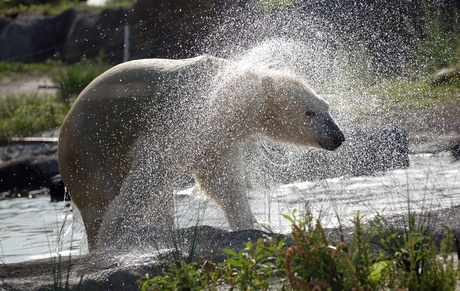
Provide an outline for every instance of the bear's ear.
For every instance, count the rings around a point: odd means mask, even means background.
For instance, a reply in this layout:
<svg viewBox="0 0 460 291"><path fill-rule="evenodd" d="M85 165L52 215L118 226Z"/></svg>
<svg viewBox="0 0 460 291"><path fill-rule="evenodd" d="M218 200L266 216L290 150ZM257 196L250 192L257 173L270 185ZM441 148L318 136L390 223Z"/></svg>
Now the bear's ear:
<svg viewBox="0 0 460 291"><path fill-rule="evenodd" d="M264 107L265 113L263 116L263 122L266 126L270 128L277 127L276 124L279 119L279 117L281 110L280 106L277 101L276 96L277 96L274 79L269 76L262 76L260 80L261 82L262 91L264 95Z"/></svg>
<svg viewBox="0 0 460 291"><path fill-rule="evenodd" d="M269 76L262 76L261 79L261 84L263 92L265 96L273 97L273 96L275 93L275 88L273 78Z"/></svg>

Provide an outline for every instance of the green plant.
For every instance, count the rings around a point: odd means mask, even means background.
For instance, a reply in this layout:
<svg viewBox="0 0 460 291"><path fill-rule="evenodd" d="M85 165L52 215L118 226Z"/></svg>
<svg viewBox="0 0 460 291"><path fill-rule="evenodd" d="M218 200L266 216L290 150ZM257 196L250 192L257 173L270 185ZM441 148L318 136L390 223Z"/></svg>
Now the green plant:
<svg viewBox="0 0 460 291"><path fill-rule="evenodd" d="M284 276L284 271L279 268L282 260L279 255L283 254L284 240L265 238L259 238L256 243L250 241L244 244L246 247L237 252L231 249L223 249L222 251L230 257L225 262L225 281L234 288L238 286L239 290L267 290L273 283L269 279Z"/></svg>
<svg viewBox="0 0 460 291"><path fill-rule="evenodd" d="M458 20L459 11L454 8L451 12L453 17L448 18L445 11L444 12L441 5L438 1L422 0L421 3L421 13L420 18L422 22L421 32L417 32L415 28L412 28L412 33L415 48L413 54L414 59L418 68L426 72L430 73L440 68L457 64L460 59L460 28Z"/></svg>
<svg viewBox="0 0 460 291"><path fill-rule="evenodd" d="M67 100L78 95L90 82L110 67L107 63L104 63L100 58L97 60L93 60L83 59L74 65L68 66L65 68L64 72L59 72L52 75L52 80L58 87L60 91L59 95L63 100Z"/></svg>
<svg viewBox="0 0 460 291"><path fill-rule="evenodd" d="M217 284L218 276L214 275L219 273L219 266L209 261L200 261L188 263L181 261L178 265L174 263L167 272L164 268L161 275L150 278L150 277L147 273L144 278L140 280L139 284L142 291L165 290L214 290L213 286Z"/></svg>
<svg viewBox="0 0 460 291"><path fill-rule="evenodd" d="M275 10L285 8L291 6L296 3L300 1L301 0L259 0L257 3L257 7L263 11L267 12L271 12Z"/></svg>
<svg viewBox="0 0 460 291"><path fill-rule="evenodd" d="M53 287L53 291L70 290L69 282L70 272L71 255L69 255L68 263L67 268L63 269L63 266L62 257L59 253L57 260L56 261L56 257L53 257L53 280L54 284ZM65 277L63 276L65 271Z"/></svg>
<svg viewBox="0 0 460 291"><path fill-rule="evenodd" d="M42 96L35 94L25 94L21 95L13 95L5 96L0 103L0 144L6 144L8 137L14 136L29 135L52 128L61 124L70 106L70 102L62 102L55 97L50 95Z"/></svg>
<svg viewBox="0 0 460 291"><path fill-rule="evenodd" d="M285 256L286 271L290 286L293 290L312 290L316 289L327 290L343 290L360 289L369 290L374 283L370 281L370 272L369 245L361 230L361 222L358 214L355 221L355 231L350 248L343 242L338 243L336 247L333 247L326 234L319 220L313 226L313 218L308 206L306 211L301 218L297 218L297 213L294 209L292 216L285 216L292 224L292 232L291 234L295 244L287 249Z"/></svg>
<svg viewBox="0 0 460 291"><path fill-rule="evenodd" d="M30 63L12 62L8 62L4 61L0 62L0 78L6 76L15 74L38 73L47 73L51 71L56 70L62 67L64 65L61 61L49 59L45 62L39 63Z"/></svg>
<svg viewBox="0 0 460 291"><path fill-rule="evenodd" d="M381 225L377 227L379 231L377 235L380 238L377 243L380 249L379 261L385 263L381 271L386 280L386 285L391 288L404 287L410 290L455 290L456 281L459 277L459 271L455 269L452 253L453 234L449 229L441 242L440 255L438 253L432 233L427 229L425 223L416 224L416 219L414 214L410 214L407 231L402 232L392 228L386 228L382 226L380 218L377 222ZM384 233L380 232L384 229Z"/></svg>
<svg viewBox="0 0 460 291"><path fill-rule="evenodd" d="M203 260L187 263L183 261L171 265L168 271L163 270L161 275L151 278L147 275L141 282L142 290L217 290L219 286L232 290L268 290L272 288L283 290L375 290L383 288L402 290L454 290L460 271L455 268L452 253L453 235L449 230L441 243L439 255L432 235L424 225L430 222L425 220L416 225L415 216L411 213L405 234L386 224L380 216L364 225L358 212L354 220L354 232L349 246L342 241L333 248L319 220L314 220L311 212L307 206L306 211L299 215L296 210L284 217L292 223L292 234L293 245L287 246L284 240L261 238L255 242L246 242L240 252L225 248L223 252L229 256L223 263L217 264Z"/></svg>

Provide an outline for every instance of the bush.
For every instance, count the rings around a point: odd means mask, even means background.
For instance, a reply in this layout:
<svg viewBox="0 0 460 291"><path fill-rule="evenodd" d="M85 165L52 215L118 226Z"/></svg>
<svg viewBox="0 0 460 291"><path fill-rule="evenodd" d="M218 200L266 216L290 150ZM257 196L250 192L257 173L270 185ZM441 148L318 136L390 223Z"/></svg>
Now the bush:
<svg viewBox="0 0 460 291"><path fill-rule="evenodd" d="M228 255L228 259L220 264L202 260L190 263L173 264L161 275L152 278L147 275L139 282L141 290L161 290L165 289L184 290L217 290L223 286L230 290L268 290L272 289L287 290L378 290L382 289L395 290L454 290L460 271L455 268L452 253L453 234L449 231L441 243L441 254L438 254L432 235L422 225L415 227L415 216L411 216L408 229L403 235L399 231L384 226L380 220L364 225L358 213L354 221L354 232L349 246L342 241L333 247L318 219L314 222L311 213L308 209L300 218L296 211L286 217L292 224L292 237L294 244L287 247L284 240L261 238L255 243L249 242L238 252L227 249L222 250Z"/></svg>
<svg viewBox="0 0 460 291"><path fill-rule="evenodd" d="M100 60L92 60L84 59L79 62L71 66L69 66L62 72L57 73L53 74L52 78L53 82L57 85L60 91L59 95L63 100L67 100L78 95L90 82L110 67L111 66Z"/></svg>
<svg viewBox="0 0 460 291"><path fill-rule="evenodd" d="M0 144L5 144L10 136L25 136L29 135L52 128L61 124L70 107L70 102L61 102L57 97L49 95L44 96L40 96L36 94L25 94L21 95L11 95L3 97L0 103Z"/></svg>
<svg viewBox="0 0 460 291"><path fill-rule="evenodd" d="M417 28L414 27L412 30L415 47L413 55L416 62L417 68L421 68L423 72L431 73L441 68L449 66L456 65L460 59L460 26L459 17L460 11L455 7L451 7L451 12L450 14L443 10L443 4L438 1L430 1L426 0L421 2L422 7L420 17L421 23L421 32L417 32Z"/></svg>

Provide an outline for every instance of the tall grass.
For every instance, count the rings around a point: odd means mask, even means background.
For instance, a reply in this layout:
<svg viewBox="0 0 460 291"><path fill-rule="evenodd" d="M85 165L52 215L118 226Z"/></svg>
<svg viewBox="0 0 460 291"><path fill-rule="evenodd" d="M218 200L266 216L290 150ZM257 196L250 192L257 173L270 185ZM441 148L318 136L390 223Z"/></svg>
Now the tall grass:
<svg viewBox="0 0 460 291"><path fill-rule="evenodd" d="M70 107L70 102L61 102L56 96L48 95L43 96L36 94L24 94L20 95L10 95L2 98L0 104L0 145L7 142L8 137L15 136L24 136L31 135L38 132L50 129L61 124Z"/></svg>
<svg viewBox="0 0 460 291"><path fill-rule="evenodd" d="M71 99L76 96L94 79L108 69L111 66L100 59L96 60L82 59L77 63L71 66L67 66L64 71L52 75L52 79L59 89L59 95L63 100L67 100Z"/></svg>
<svg viewBox="0 0 460 291"><path fill-rule="evenodd" d="M454 66L460 64L460 23L459 21L460 11L453 7L449 14L443 10L443 5L440 1L423 0L421 3L421 15L419 15L421 22L421 31L417 32L415 27L409 27L409 31L411 31L415 46L413 55L417 68L426 73L431 73L438 69L450 66Z"/></svg>

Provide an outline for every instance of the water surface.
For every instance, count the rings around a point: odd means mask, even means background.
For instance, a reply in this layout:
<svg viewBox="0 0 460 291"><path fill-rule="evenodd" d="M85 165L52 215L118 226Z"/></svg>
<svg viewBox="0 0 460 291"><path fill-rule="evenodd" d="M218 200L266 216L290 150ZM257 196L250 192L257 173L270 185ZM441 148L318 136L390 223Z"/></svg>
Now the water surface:
<svg viewBox="0 0 460 291"><path fill-rule="evenodd" d="M315 215L321 214L323 224L330 227L338 226L336 214L340 216L342 223L349 224L358 211L370 218L376 214L389 215L407 213L409 206L411 210L424 211L460 205L460 162L454 160L447 152L436 155L426 154L411 155L411 166L407 169L401 169L378 173L369 176L327 179L314 182L302 182L285 185L276 188L254 191L250 193L251 206L258 220L267 223L274 231L286 233L290 231L290 223L281 215L291 213L293 209L304 209L306 202L310 204ZM0 218L2 222L0 227L1 259L3 263L11 263L49 257L59 251L76 255L86 252L85 243L81 244L84 234L80 218L61 203L51 203L48 196L39 196L33 199L23 198L7 199L0 201ZM180 191L176 197L176 223L179 228L203 224L225 228L229 228L223 216L215 206L192 189Z"/></svg>

